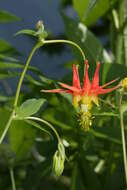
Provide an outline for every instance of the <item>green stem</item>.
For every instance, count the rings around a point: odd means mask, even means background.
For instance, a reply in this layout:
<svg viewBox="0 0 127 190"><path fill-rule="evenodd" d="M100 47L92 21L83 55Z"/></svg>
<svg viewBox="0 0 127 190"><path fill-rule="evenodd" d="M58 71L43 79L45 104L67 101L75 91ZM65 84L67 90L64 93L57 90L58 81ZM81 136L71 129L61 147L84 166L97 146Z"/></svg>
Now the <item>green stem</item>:
<svg viewBox="0 0 127 190"><path fill-rule="evenodd" d="M44 40L40 42L35 45L32 50L27 60L23 70L20 77L17 88L14 102L14 108L6 125L1 137L0 138L0 144L1 144L11 124L13 119L14 113L15 115L15 110L14 110L17 105L19 96L21 89L21 85L22 87L23 80L25 76L25 74L28 68L30 62L34 53L35 53L36 49L37 49L41 46L46 45L44 44L59 43L65 43L70 44L76 47L77 47L81 54L83 58L84 61L85 59L85 55L83 51L80 47L79 45L74 42L67 40ZM58 136L57 132L54 131L58 139L60 140ZM42 120L43 124L45 122L46 124L46 121ZM50 126L53 130L55 129L51 127L51 124ZM50 125L48 124L47 124L48 126Z"/></svg>
<svg viewBox="0 0 127 190"><path fill-rule="evenodd" d="M0 138L0 144L1 144L8 130L11 123L13 119L14 113L15 113L13 109L13 112L12 112L6 125L1 137Z"/></svg>
<svg viewBox="0 0 127 190"><path fill-rule="evenodd" d="M47 44L56 43L64 43L72 45L76 47L80 52L83 58L83 60L87 59L85 57L85 55L83 51L80 47L79 45L72 41L66 40L45 40L47 41L42 41L43 44Z"/></svg>
<svg viewBox="0 0 127 190"><path fill-rule="evenodd" d="M22 83L26 72L28 68L30 62L34 53L35 53L36 49L39 48L40 44L39 43L35 45L32 50L27 60L23 70L20 77L17 88L15 98L13 111L12 112L6 125L1 137L0 138L0 144L2 143L5 136L12 122L15 112L15 108L17 105L20 92Z"/></svg>
<svg viewBox="0 0 127 190"><path fill-rule="evenodd" d="M20 92L22 83L26 72L28 68L30 62L34 53L35 53L36 49L39 48L39 44L38 44L36 45L35 45L30 53L30 54L27 60L24 68L22 73L21 74L18 84L17 88L16 93L14 104L14 107L18 106L17 105Z"/></svg>
<svg viewBox="0 0 127 190"><path fill-rule="evenodd" d="M15 180L14 175L13 169L12 168L8 169L10 170L10 174L12 186L12 190L16 190Z"/></svg>
<svg viewBox="0 0 127 190"><path fill-rule="evenodd" d="M125 137L124 124L123 120L122 105L122 95L120 95L120 123L121 129L122 143L123 152L124 166L125 172L126 186L127 184L127 159L126 144Z"/></svg>
<svg viewBox="0 0 127 190"><path fill-rule="evenodd" d="M24 119L29 120L33 120L41 122L45 124L51 128L55 134L58 140L58 142L61 142L61 139L55 128L48 122L40 118L36 117L27 117Z"/></svg>

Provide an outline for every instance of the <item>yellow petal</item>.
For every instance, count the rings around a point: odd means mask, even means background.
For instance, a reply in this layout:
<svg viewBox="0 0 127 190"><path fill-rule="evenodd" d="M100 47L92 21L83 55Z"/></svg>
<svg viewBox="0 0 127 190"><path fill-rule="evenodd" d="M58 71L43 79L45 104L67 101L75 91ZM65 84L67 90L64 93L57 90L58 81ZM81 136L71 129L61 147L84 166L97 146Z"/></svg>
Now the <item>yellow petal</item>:
<svg viewBox="0 0 127 190"><path fill-rule="evenodd" d="M98 106L99 106L99 104L98 97L96 96L91 96L92 101Z"/></svg>
<svg viewBox="0 0 127 190"><path fill-rule="evenodd" d="M77 95L79 96L74 95L76 96L73 96L73 105L76 109L77 107L78 109L79 103L81 100L81 96Z"/></svg>

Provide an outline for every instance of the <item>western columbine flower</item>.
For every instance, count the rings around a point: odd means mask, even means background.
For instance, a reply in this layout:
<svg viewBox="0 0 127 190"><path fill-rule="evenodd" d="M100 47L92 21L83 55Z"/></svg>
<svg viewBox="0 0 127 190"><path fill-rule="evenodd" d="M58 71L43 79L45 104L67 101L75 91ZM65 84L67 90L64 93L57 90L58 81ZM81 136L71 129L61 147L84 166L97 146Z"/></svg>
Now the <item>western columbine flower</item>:
<svg viewBox="0 0 127 190"><path fill-rule="evenodd" d="M42 92L61 93L63 92L64 93L72 94L73 100L73 104L75 108L79 108L80 122L80 123L85 129L87 131L92 122L91 121L91 115L90 111L92 107L93 102L94 103L98 106L98 95L108 93L116 89L120 86L119 84L116 86L111 88L105 89L107 86L115 82L117 79L111 81L101 86L99 86L99 73L100 63L97 63L97 64L94 76L92 82L90 82L88 74L88 69L89 65L87 59L85 62L85 69L83 85L81 88L80 82L78 68L79 67L74 64L73 65L73 83L71 87L70 85L63 83L59 83L59 85L64 89L58 88L60 89L46 90L42 90Z"/></svg>

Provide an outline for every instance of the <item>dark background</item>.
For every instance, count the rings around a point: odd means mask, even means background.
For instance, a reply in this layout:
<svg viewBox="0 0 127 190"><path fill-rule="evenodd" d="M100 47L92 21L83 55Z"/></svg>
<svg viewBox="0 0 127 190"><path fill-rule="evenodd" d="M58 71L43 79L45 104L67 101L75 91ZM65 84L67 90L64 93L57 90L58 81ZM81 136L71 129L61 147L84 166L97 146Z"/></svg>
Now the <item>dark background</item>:
<svg viewBox="0 0 127 190"><path fill-rule="evenodd" d="M10 43L23 55L18 58L23 61L24 63L33 45L33 41L29 38L25 36L19 36L15 37L14 35L18 30L35 28L37 21L41 19L44 23L46 29L51 32L52 36L62 35L64 32L64 25L62 21L62 19L59 13L59 7L60 1L58 0L21 0L23 1L15 0L2 0L4 1L0 1L0 9L2 10L6 10L14 14L22 19L21 21L13 23L5 24L0 24L0 37L6 40ZM51 78L61 78L68 71L63 68L63 64L67 62L67 60L71 59L72 56L70 51L68 51L68 47L67 46L64 50L59 53L50 55L45 52L41 51L41 54L40 52L35 55L32 60L32 65L37 65L39 69L40 69L44 72L43 73L47 75ZM66 9L67 13L73 15L74 13L72 9Z"/></svg>

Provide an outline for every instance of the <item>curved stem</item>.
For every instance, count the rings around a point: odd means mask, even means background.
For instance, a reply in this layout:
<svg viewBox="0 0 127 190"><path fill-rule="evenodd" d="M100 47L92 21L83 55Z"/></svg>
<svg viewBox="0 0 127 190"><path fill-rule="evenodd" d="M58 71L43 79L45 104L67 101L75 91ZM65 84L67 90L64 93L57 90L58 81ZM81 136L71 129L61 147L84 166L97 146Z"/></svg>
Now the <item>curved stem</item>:
<svg viewBox="0 0 127 190"><path fill-rule="evenodd" d="M122 95L120 95L120 123L121 129L122 143L123 152L124 166L125 172L126 186L127 184L127 159L126 144L125 137L124 124L123 120L122 105Z"/></svg>
<svg viewBox="0 0 127 190"><path fill-rule="evenodd" d="M15 115L15 110L14 110L17 105L19 96L21 90L21 86L23 82L24 77L27 70L30 62L34 53L35 53L36 49L46 44L57 43L65 43L70 44L76 47L80 52L83 58L84 61L85 59L85 55L83 51L80 47L79 45L74 42L67 40L47 40L45 41L46 40L42 41L36 44L33 48L27 60L23 70L20 77L17 88L14 102L14 108L6 125L1 137L0 138L0 144L1 144L10 126L13 119L14 113ZM55 133L58 139L59 141L60 139L58 133L56 131L53 126L44 120L39 119L41 120L40 121L48 125ZM34 120L37 120L37 118L35 119L34 117Z"/></svg>
<svg viewBox="0 0 127 190"><path fill-rule="evenodd" d="M41 122L45 124L51 128L55 134L58 140L58 142L61 142L61 139L58 133L54 127L48 122L40 118L36 117L26 117L25 119L29 120L33 120Z"/></svg>
<svg viewBox="0 0 127 190"><path fill-rule="evenodd" d="M22 83L26 72L28 68L30 62L34 53L35 53L36 49L39 48L40 44L39 43L35 45L30 53L30 54L27 60L23 70L20 77L17 88L15 98L14 104L14 108L12 112L6 125L1 137L0 138L0 144L1 144L10 126L12 122L14 114L15 114L15 110L14 110L17 105L20 92Z"/></svg>
<svg viewBox="0 0 127 190"><path fill-rule="evenodd" d="M14 173L12 168L8 169L10 170L10 174L12 186L12 190L16 190L16 186L15 182Z"/></svg>
<svg viewBox="0 0 127 190"><path fill-rule="evenodd" d="M17 88L16 93L14 104L14 107L18 106L17 105L20 92L22 83L26 72L28 68L28 67L33 55L38 47L39 47L39 44L35 45L30 53L30 54L27 60L24 68L22 73L21 74L18 84Z"/></svg>
<svg viewBox="0 0 127 190"><path fill-rule="evenodd" d="M79 45L72 41L66 40L46 40L41 42L44 44L48 44L55 43L64 43L72 45L76 47L80 52L83 58L83 60L87 59L85 57L85 55L83 51L80 47Z"/></svg>

